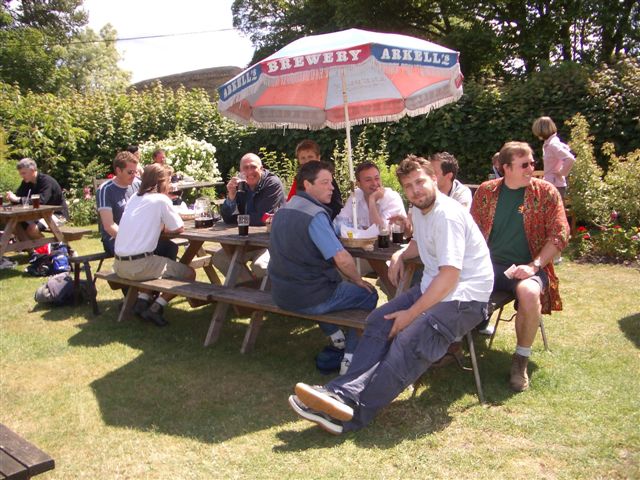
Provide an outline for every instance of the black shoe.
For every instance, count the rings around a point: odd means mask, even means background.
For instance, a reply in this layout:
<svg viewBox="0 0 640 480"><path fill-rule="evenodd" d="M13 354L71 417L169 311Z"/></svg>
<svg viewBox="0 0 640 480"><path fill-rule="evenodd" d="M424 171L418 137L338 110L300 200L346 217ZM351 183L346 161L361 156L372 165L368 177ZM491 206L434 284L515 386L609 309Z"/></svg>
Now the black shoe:
<svg viewBox="0 0 640 480"><path fill-rule="evenodd" d="M163 316L163 307L158 304L158 309L156 312L155 308L152 308L153 306L143 312L141 316L145 320L149 321L153 323L159 327L163 327L169 325L169 322L166 321Z"/></svg>
<svg viewBox="0 0 640 480"><path fill-rule="evenodd" d="M293 410L301 417L315 423L326 431L337 436L343 432L343 427L341 422L322 412L314 410L308 407L295 395L291 395L288 401Z"/></svg>
<svg viewBox="0 0 640 480"><path fill-rule="evenodd" d="M135 302L134 306L133 307L133 313L139 317L144 319L143 314L144 312L150 308L151 302L148 300L138 297Z"/></svg>

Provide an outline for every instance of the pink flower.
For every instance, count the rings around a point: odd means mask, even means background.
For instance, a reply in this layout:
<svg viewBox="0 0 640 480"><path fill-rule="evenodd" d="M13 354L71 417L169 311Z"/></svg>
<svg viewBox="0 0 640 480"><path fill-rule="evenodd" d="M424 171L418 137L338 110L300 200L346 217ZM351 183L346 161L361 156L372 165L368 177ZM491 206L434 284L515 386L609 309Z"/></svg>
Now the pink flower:
<svg viewBox="0 0 640 480"><path fill-rule="evenodd" d="M618 211L617 213L614 209L610 215L611 220L614 221L618 218Z"/></svg>
<svg viewBox="0 0 640 480"><path fill-rule="evenodd" d="M89 186L85 186L83 189L84 197L85 200L87 200L91 199L92 195L91 194L91 189Z"/></svg>
<svg viewBox="0 0 640 480"><path fill-rule="evenodd" d="M110 179L114 178L115 175L113 173L109 173L107 176L108 179Z"/></svg>
<svg viewBox="0 0 640 480"><path fill-rule="evenodd" d="M580 232L585 232L587 231L586 227L582 226L578 227L577 231Z"/></svg>
<svg viewBox="0 0 640 480"><path fill-rule="evenodd" d="M637 241L640 240L640 237L637 235L633 235L631 238L631 240Z"/></svg>
<svg viewBox="0 0 640 480"><path fill-rule="evenodd" d="M585 240L590 240L591 237L589 233L585 233L587 234L584 234L582 238Z"/></svg>
<svg viewBox="0 0 640 480"><path fill-rule="evenodd" d="M623 228L619 225L616 225L612 228L616 229L620 229Z"/></svg>

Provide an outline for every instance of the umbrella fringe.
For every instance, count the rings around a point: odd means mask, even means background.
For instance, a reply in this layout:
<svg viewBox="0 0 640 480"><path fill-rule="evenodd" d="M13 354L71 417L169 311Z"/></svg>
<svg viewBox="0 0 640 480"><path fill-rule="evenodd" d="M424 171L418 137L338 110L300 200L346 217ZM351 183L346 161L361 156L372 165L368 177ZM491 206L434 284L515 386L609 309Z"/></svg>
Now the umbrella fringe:
<svg viewBox="0 0 640 480"><path fill-rule="evenodd" d="M244 125L248 125L263 129L277 129L285 127L293 129L310 130L319 130L326 127L334 129L341 129L346 128L346 122L327 122L321 125L312 125L300 123L257 122L252 119L250 120L240 117L228 111L222 111L221 114L238 122ZM422 115L427 115L433 110L458 100L462 94L448 97L437 101L425 107L410 111L406 110L398 114L379 116L372 118L368 118L358 119L350 121L350 126L396 121L406 116L412 117Z"/></svg>

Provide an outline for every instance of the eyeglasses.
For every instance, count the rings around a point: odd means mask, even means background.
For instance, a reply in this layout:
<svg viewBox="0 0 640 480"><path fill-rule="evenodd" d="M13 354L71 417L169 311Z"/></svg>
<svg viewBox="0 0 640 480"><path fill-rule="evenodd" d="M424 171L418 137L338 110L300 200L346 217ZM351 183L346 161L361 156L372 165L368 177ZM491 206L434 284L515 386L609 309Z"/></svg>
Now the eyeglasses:
<svg viewBox="0 0 640 480"><path fill-rule="evenodd" d="M524 169L528 168L530 166L535 169L535 161L530 161L532 162L525 162L520 164L521 168Z"/></svg>

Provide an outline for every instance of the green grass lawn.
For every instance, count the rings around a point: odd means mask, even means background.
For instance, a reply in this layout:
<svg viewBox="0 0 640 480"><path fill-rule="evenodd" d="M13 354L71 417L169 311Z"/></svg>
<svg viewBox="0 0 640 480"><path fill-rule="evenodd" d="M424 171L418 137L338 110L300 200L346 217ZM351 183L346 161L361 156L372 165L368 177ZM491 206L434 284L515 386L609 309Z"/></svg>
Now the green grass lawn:
<svg viewBox="0 0 640 480"><path fill-rule="evenodd" d="M234 318L225 324L220 342L209 348L202 347L212 310L210 305L193 310L183 301L174 301L168 311L169 328L159 329L139 321L115 322L120 293L99 282L100 316L94 317L89 306L34 310L33 292L43 280L24 276L26 256L18 254L19 267L0 271L0 421L50 454L56 460L56 469L37 478L343 478L352 479L369 478L493 478L640 478L640 272L628 267L564 263L558 268L565 310L544 319L552 352L545 352L538 335L532 359L532 386L526 393L514 394L508 388L508 371L515 340L512 324L502 324L492 350L488 352L485 339L476 339L487 406L478 405L472 375L450 366L430 374L413 395L407 390L364 431L334 437L300 419L288 407L287 398L296 382L323 383L328 379L315 371L314 356L325 343L317 326L305 321L271 315L263 327L254 352L245 356L238 353L248 318ZM75 245L81 254L100 250L97 235Z"/></svg>

